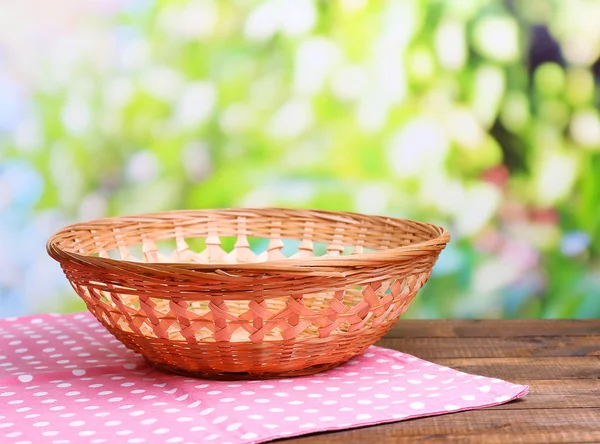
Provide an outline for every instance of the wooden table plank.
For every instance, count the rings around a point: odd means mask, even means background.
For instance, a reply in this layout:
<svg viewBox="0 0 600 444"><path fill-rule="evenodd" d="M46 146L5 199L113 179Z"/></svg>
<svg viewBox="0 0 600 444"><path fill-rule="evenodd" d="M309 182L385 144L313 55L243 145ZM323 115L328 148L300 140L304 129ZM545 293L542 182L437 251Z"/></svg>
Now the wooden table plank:
<svg viewBox="0 0 600 444"><path fill-rule="evenodd" d="M514 379L511 381L520 384L529 384L530 388L529 394L525 397L510 403L500 405L490 408L500 410L536 409L553 408L596 408L600 409L600 381L591 379L544 380L538 380L534 381L522 379Z"/></svg>
<svg viewBox="0 0 600 444"><path fill-rule="evenodd" d="M392 328L387 336L396 338L403 337L424 337L428 338L439 337L457 337L461 338L474 337L481 337L485 338L494 337L545 336L554 336L558 334L566 336L600 336L600 320L596 319L566 320L531 320L527 319L509 320L450 320L446 319L434 320L420 320L400 319Z"/></svg>
<svg viewBox="0 0 600 444"><path fill-rule="evenodd" d="M600 357L513 357L509 358L452 358L432 359L430 361L466 372L513 381L514 378L526 379L530 381L541 379L594 379L600 377Z"/></svg>
<svg viewBox="0 0 600 444"><path fill-rule="evenodd" d="M502 443L550 443L567 442L596 443L600 442L600 409L542 409L503 411L490 409L484 409L405 421L299 438L289 439L281 442L287 444L306 444L318 442L331 444L340 443L360 443L367 442L381 444L425 442L442 443L468 443L479 444L483 442L491 444Z"/></svg>
<svg viewBox="0 0 600 444"><path fill-rule="evenodd" d="M499 357L558 356L600 356L600 344L598 337L590 336L551 336L547 337L539 336L523 336L519 337L481 338L470 337L466 338L456 338L452 337L444 338L396 338L386 337L378 342L378 346L394 349L426 359L439 358L476 358Z"/></svg>

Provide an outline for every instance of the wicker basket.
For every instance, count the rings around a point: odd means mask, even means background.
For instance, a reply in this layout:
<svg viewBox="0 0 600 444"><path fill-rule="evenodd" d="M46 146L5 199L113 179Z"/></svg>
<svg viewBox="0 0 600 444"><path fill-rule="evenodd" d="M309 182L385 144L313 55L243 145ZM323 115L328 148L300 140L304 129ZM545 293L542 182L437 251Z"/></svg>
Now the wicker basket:
<svg viewBox="0 0 600 444"><path fill-rule="evenodd" d="M47 245L48 253L61 264L66 276L93 315L119 340L159 369L193 376L224 379L265 378L311 374L337 366L363 351L382 337L406 310L418 291L427 280L439 254L450 239L447 231L435 225L398 219L349 213L268 208L182 211L103 219L68 226L52 236ZM252 251L261 246L265 251L257 255Z"/></svg>

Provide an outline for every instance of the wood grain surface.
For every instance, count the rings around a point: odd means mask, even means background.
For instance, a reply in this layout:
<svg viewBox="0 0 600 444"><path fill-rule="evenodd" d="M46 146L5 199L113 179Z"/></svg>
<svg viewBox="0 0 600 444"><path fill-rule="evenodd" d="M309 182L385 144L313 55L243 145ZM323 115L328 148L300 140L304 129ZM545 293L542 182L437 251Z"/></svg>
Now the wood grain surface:
<svg viewBox="0 0 600 444"><path fill-rule="evenodd" d="M436 363L471 373L500 378L530 386L530 393L524 398L496 407L442 415L336 432L322 433L278 441L284 444L367 443L488 443L600 443L600 320L401 320L377 345L409 353Z"/></svg>

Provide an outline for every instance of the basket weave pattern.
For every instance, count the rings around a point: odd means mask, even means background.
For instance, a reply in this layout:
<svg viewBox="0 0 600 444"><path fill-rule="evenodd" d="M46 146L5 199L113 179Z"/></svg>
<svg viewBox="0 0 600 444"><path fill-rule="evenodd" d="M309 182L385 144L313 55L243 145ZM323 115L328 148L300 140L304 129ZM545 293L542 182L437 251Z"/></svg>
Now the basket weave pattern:
<svg viewBox="0 0 600 444"><path fill-rule="evenodd" d="M336 366L361 352L378 340L407 309L418 291L428 279L439 254L449 240L449 235L443 228L428 224L391 218L321 211L275 209L233 209L170 212L99 220L73 225L60 230L48 242L48 253L59 262L72 286L98 320L122 342L161 369L204 377L240 378L251 377L277 377L312 373ZM257 238L264 239L265 251L255 255L249 244ZM236 238L231 252L222 247L222 238ZM189 246L201 239L204 247L198 252ZM291 247L295 250L288 258L283 253ZM324 254L316 255L317 247L322 247Z"/></svg>

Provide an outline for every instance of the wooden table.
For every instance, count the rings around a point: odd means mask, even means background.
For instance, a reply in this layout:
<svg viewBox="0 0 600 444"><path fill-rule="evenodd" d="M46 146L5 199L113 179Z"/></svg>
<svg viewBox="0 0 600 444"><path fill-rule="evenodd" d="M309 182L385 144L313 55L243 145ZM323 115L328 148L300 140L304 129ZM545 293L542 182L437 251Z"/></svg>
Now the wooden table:
<svg viewBox="0 0 600 444"><path fill-rule="evenodd" d="M544 443L600 443L600 320L494 320L476 321L454 320L401 320L378 345L412 354L431 361L467 372L505 379L517 383L530 385L530 393L524 398L496 407L411 420L338 432L323 433L279 441L283 444L354 443L380 444L387 443Z"/></svg>

